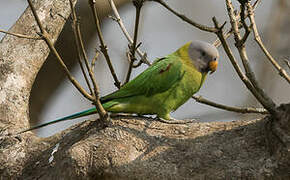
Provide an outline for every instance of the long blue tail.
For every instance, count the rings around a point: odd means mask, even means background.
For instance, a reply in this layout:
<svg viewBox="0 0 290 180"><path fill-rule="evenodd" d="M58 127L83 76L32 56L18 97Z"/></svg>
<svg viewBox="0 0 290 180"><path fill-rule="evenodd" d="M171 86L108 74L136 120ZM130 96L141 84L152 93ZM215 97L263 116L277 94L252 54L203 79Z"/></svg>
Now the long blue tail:
<svg viewBox="0 0 290 180"><path fill-rule="evenodd" d="M90 109L76 113L68 116L57 119L43 124L37 125L25 130L19 132L16 134L19 134L29 131L41 128L42 127L53 124L55 124L55 123L67 120L70 120L78 118L89 115L96 113L96 108L92 108Z"/></svg>

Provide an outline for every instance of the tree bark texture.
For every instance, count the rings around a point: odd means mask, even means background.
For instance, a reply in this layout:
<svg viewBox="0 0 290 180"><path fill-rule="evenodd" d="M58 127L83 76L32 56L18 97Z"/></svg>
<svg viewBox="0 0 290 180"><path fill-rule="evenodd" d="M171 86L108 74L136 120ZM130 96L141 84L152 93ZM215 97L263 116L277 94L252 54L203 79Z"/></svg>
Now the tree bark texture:
<svg viewBox="0 0 290 180"><path fill-rule="evenodd" d="M0 44L0 164L0 179L290 179L290 104L281 105L278 109L280 115L275 118L268 116L263 119L247 121L201 123L199 122L181 125L165 124L150 118L119 116L112 118L112 123L105 128L97 120L89 120L76 125L62 132L47 138L40 138L30 132L19 135L10 135L29 126L28 107L28 101L32 85L37 73L49 54L49 50L44 41L23 39L6 35ZM68 1L52 0L35 0L35 5L42 22L54 41L55 42L70 12ZM30 10L28 8L10 31L19 33L34 34L38 29Z"/></svg>
<svg viewBox="0 0 290 180"><path fill-rule="evenodd" d="M12 134L20 130L29 127L28 105L29 101L31 87L37 74L49 53L49 49L45 42L41 40L32 40L6 35L2 40L0 44L0 135L3 136L12 133ZM40 19L50 36L54 43L57 39L70 13L69 1L63 0L35 0L34 4ZM19 174L29 155L26 148L18 148L13 145L12 147L1 140L1 158L0 165L1 163L0 174L14 175ZM36 34L39 30L30 8L27 8L21 17L17 21L10 31L13 32L37 36ZM27 143L26 140L30 139L30 140L34 139L34 136L29 137L21 143ZM14 139L9 139L15 143Z"/></svg>

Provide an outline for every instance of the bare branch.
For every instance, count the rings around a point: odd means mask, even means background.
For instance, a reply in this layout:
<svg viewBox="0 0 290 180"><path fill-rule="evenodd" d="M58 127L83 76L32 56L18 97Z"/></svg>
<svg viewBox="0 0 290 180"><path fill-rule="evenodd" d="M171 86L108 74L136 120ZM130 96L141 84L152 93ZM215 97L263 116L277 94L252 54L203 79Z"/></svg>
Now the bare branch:
<svg viewBox="0 0 290 180"><path fill-rule="evenodd" d="M91 62L91 71L94 73L95 62L98 60L99 52L100 51L96 51L96 53L94 57Z"/></svg>
<svg viewBox="0 0 290 180"><path fill-rule="evenodd" d="M249 79L256 91L253 91L255 96L258 100L272 115L276 114L275 104L272 100L260 87L255 77L255 75L250 66L248 58L245 47L244 42L242 42L242 38L239 31L237 18L236 20L234 10L231 0L226 0L226 4L228 12L228 16L229 16L233 31L235 40L236 42L235 44L239 52L240 57L244 66L247 78L249 78Z"/></svg>
<svg viewBox="0 0 290 180"><path fill-rule="evenodd" d="M184 15L177 12L169 6L162 0L149 0L152 1L156 2L160 4L168 10L184 21L201 30L208 32L215 32L219 31L217 29L213 27L209 27L195 22Z"/></svg>
<svg viewBox="0 0 290 180"><path fill-rule="evenodd" d="M237 62L235 57L234 57L233 53L225 39L224 34L222 28L223 27L220 27L215 17L213 19L215 26L215 27L219 29L220 30L216 33L221 42L224 49L235 70L240 78L246 86L258 100L263 98L261 96L253 86L252 84L246 76L242 71Z"/></svg>
<svg viewBox="0 0 290 180"><path fill-rule="evenodd" d="M114 2L113 0L108 0L114 14L114 17L111 18L116 21L120 27L123 33L128 41L130 45L134 42L133 41L125 27L121 18L118 12ZM147 59L144 52L142 52L138 47L136 50L138 54L141 59L140 61L142 65L142 63L144 63L150 66L151 64Z"/></svg>
<svg viewBox="0 0 290 180"><path fill-rule="evenodd" d="M34 37L26 35L15 33L14 33L0 29L0 32L3 33L15 36L21 38L31 39L38 40L42 40L42 38L38 37Z"/></svg>
<svg viewBox="0 0 290 180"><path fill-rule="evenodd" d="M272 56L266 48L263 43L260 36L258 31L257 28L254 16L253 9L250 3L246 3L247 8L251 23L252 23L252 27L254 34L254 36L255 40L263 52L266 56L268 60L269 60L279 73L279 75L283 77L289 84L290 82L290 77L287 73L277 62Z"/></svg>
<svg viewBox="0 0 290 180"><path fill-rule="evenodd" d="M77 20L77 16L73 4L72 0L69 0L72 13L71 16L72 16L72 20L73 24L72 26L76 43L78 57L78 61L83 75L85 79L87 85L90 91L91 95L93 95L95 96L90 83L88 79L87 75L85 71L81 59L82 61L82 55L83 55L88 72L90 71L88 67L88 59L86 55L80 30L79 24ZM96 79L92 78L90 79L95 82L95 80ZM91 77L92 73L89 73L90 77ZM95 84L97 83L93 83Z"/></svg>
<svg viewBox="0 0 290 180"><path fill-rule="evenodd" d="M100 44L100 49L104 56L109 67L111 73L115 82L116 83L114 83L117 88L120 88L121 86L121 85L120 81L119 81L112 64L109 56L108 53L107 47L104 41L104 39L101 30L98 14L95 7L95 0L89 0L89 3L92 10L96 26L98 36L100 40L101 46Z"/></svg>
<svg viewBox="0 0 290 180"><path fill-rule="evenodd" d="M284 61L290 70L290 61L287 59L284 60Z"/></svg>
<svg viewBox="0 0 290 180"><path fill-rule="evenodd" d="M258 108L248 107L242 108L238 107L234 107L221 104L216 103L212 101L210 101L206 99L201 96L192 96L193 99L200 103L204 104L221 109L228 111L230 111L240 113L252 113L265 114L269 114L267 110L263 108Z"/></svg>
<svg viewBox="0 0 290 180"><path fill-rule="evenodd" d="M231 29L226 32L225 31L223 37L226 39L230 37L233 32ZM219 38L217 38L212 44L216 47L218 47L222 44Z"/></svg>
<svg viewBox="0 0 290 180"><path fill-rule="evenodd" d="M144 1L145 0L133 0L132 2L136 9L135 25L134 30L134 36L132 45L129 45L130 53L129 51L130 61L129 68L127 74L125 82L125 85L128 81L129 82L133 66L134 62L136 59L135 54L137 46L137 41L139 25L140 15L141 11Z"/></svg>
<svg viewBox="0 0 290 180"><path fill-rule="evenodd" d="M224 34L225 39L227 39L233 32L231 26ZM262 0L256 0L254 4L253 5L253 11L255 11L261 1ZM218 47L222 44L221 43L219 39L218 37L213 43L214 46ZM237 14L236 12L236 19L239 20L241 19L240 13L242 12L238 12ZM249 15L246 11L245 17L248 17ZM250 33L249 31L248 33Z"/></svg>
<svg viewBox="0 0 290 180"><path fill-rule="evenodd" d="M95 99L83 89L76 79L72 76L67 67L65 64L57 51L54 46L50 39L49 34L46 32L41 23L34 7L31 1L32 0L27 0L31 9L32 12L35 18L39 28L40 28L41 33L40 34L42 38L42 40L43 38L50 49L54 54L56 56L58 61L64 70L67 76L72 83L79 91L83 96L92 101Z"/></svg>

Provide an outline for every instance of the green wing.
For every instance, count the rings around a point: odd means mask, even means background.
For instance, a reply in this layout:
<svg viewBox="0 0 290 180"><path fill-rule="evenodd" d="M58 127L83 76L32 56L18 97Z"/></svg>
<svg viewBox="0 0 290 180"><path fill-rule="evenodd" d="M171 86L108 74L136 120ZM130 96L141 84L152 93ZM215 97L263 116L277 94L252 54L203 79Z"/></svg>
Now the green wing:
<svg viewBox="0 0 290 180"><path fill-rule="evenodd" d="M170 88L176 83L180 81L184 73L182 71L182 65L181 61L177 57L173 55L166 56L168 57L158 59L154 62L152 66L147 69L135 78L126 84L118 90L100 99L102 103L104 103L113 99L130 97L140 95L151 96L157 93L162 93Z"/></svg>

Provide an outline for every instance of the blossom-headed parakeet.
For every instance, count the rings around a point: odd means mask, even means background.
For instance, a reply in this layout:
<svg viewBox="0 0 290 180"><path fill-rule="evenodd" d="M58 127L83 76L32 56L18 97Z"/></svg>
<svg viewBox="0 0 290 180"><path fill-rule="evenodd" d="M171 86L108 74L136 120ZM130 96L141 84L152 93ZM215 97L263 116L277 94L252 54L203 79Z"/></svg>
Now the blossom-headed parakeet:
<svg viewBox="0 0 290 180"><path fill-rule="evenodd" d="M170 112L174 111L187 101L195 93L200 89L209 71L213 72L216 71L219 55L218 51L214 45L201 41L194 41L187 43L170 55L157 59L152 65L139 75L116 91L110 94L105 96L100 99L103 106L106 111L120 113L132 113L140 115L145 114L156 114L160 119L167 120L171 120ZM57 122L89 115L97 112L95 108L93 108L81 112L37 126L37 128Z"/></svg>

